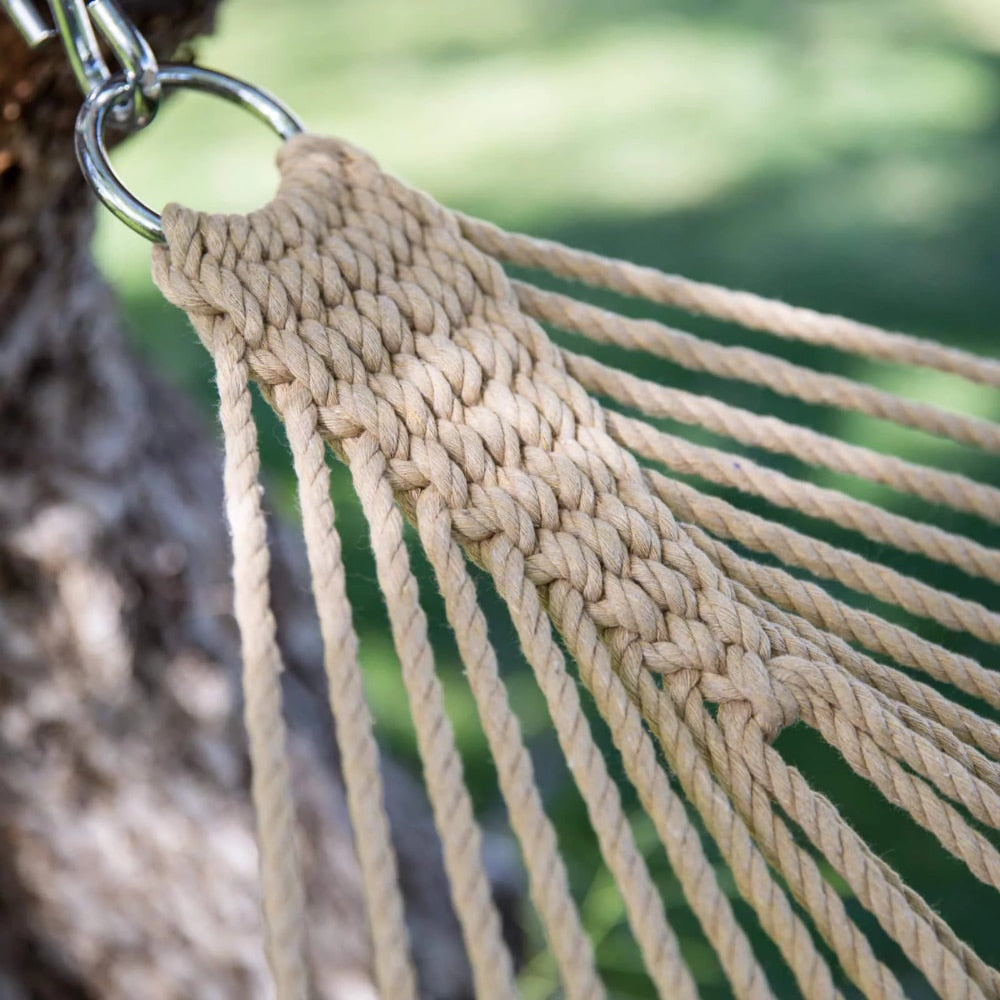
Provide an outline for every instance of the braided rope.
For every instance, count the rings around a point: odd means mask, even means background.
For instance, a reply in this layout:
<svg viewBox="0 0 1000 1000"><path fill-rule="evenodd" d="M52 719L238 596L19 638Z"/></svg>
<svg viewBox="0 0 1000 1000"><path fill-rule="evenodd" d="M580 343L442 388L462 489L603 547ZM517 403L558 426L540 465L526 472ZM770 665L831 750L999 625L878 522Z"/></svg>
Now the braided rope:
<svg viewBox="0 0 1000 1000"><path fill-rule="evenodd" d="M702 492L643 462L738 490L997 584L1000 553L978 542L672 434L599 404L593 394L650 418L663 417L1000 523L1000 489L955 473L932 469L626 373L551 344L539 320L596 341L664 357L690 369L748 381L803 400L850 409L990 452L1000 451L1000 427L740 348L722 348L649 320L634 320L508 279L497 258L792 337L1000 385L1000 366L953 349L510 234L449 212L380 171L369 157L344 143L303 136L282 150L283 189L272 205L247 217L207 217L172 206L163 215L169 245L154 254L154 274L168 298L188 311L219 369L234 497L257 486L246 379L255 379L288 425L325 644L331 692L371 923L376 976L384 995L413 996L414 984L343 577L321 437L347 462L367 518L430 797L478 997L514 997L517 988L480 858L480 838L446 714L403 534L403 513L414 522L440 588L527 870L529 887L567 996L597 998L605 994L464 559L484 567L506 605L658 995L691 999L697 992L553 631L557 628L735 996L763 1000L773 993L670 775L696 811L744 897L808 998L840 997L841 975L870 997L901 998L900 980L879 958L826 872L835 872L940 996L964 1000L1000 997L1000 976L933 911L771 744L800 719L988 886L1000 889L1000 852L982 829L1000 827L1000 726L906 672L908 668L1000 708L1000 674L791 573L793 568L995 647L1000 645L1000 616L986 606ZM249 721L259 802L265 906L276 978L301 964L302 914L284 904L296 901L287 781L273 696ZM261 571L259 513L252 514L255 562L238 553L237 583L252 583L257 620L240 611L244 640L269 627ZM233 513L234 540L251 537L246 516ZM814 931L840 967L829 966Z"/></svg>

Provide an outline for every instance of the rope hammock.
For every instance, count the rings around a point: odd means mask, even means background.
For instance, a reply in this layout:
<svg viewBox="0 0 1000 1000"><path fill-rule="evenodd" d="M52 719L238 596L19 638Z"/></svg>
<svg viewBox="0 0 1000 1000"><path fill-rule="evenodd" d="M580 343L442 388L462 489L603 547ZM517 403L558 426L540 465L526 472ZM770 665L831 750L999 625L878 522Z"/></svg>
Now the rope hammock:
<svg viewBox="0 0 1000 1000"><path fill-rule="evenodd" d="M968 704L1000 708L1000 674L834 594L850 591L1000 647L1000 615L975 602L702 492L677 477L694 477L862 535L871 550L898 549L1000 584L1000 552L965 536L664 431L660 417L1000 524L1000 490L957 473L927 467L610 367L583 352L588 342L644 352L685 368L760 385L786 396L873 416L994 454L1000 453L1000 426L740 347L726 347L509 278L505 263L866 357L928 367L1000 389L1000 361L518 235L449 211L382 172L370 156L342 142L305 135L290 139L280 154L282 185L273 203L247 216L206 215L173 205L162 214L167 244L154 250L154 278L168 299L187 311L217 370L235 582L270 962L280 1000L310 996L304 953L305 921L279 684L281 666L268 590L268 557L250 384L254 382L285 424L294 465L359 865L363 874L378 993L393 1000L418 996L329 485L328 448L347 464L366 519L429 793L478 998L516 997L515 975L483 866L481 840L448 717L403 529L411 521L442 595L524 863L530 894L567 998L606 995L498 664L468 562L484 569L507 608L654 986L661 998L694 998L698 991L580 700L582 686L613 736L624 769L736 997L757 1000L775 995L704 846L695 814L806 998L840 997L848 981L869 998L902 997L901 981L877 956L830 877L837 876L942 998L1000 998L1000 977L858 834L772 743L787 726L808 725L987 886L1000 889L1000 854L986 829L1000 826L1000 727ZM541 324L576 336L573 351L555 345Z"/></svg>

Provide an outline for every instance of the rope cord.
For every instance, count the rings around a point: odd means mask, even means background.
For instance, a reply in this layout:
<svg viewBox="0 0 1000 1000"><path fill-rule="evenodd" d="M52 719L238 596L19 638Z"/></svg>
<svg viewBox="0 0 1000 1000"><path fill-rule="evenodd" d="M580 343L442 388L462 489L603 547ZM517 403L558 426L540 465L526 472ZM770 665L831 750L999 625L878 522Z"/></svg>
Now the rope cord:
<svg viewBox="0 0 1000 1000"><path fill-rule="evenodd" d="M444 709L443 692L434 671L425 615L419 604L417 582L411 571L403 536L403 518L395 504L385 472L385 459L373 437L362 435L343 442L354 484L369 524L380 526L371 536L380 586L385 594L393 636L399 657L424 769L425 780L443 846L446 868L452 890L452 902L458 915L471 962L477 997L496 998L517 996L510 955L502 939L499 919L482 863L481 836L473 816L471 800L463 780L452 728Z"/></svg>
<svg viewBox="0 0 1000 1000"><path fill-rule="evenodd" d="M985 590L962 597L870 556L872 542L1000 584L1000 552L981 542L655 427L661 418L1000 524L1000 489L621 371L553 344L540 324L812 403L850 410L950 440L978 454L1000 453L1000 426L743 348L722 347L651 320L637 320L508 278L499 260L870 358L921 365L1000 388L1000 363L926 341L519 236L450 212L380 171L367 155L341 142L302 135L281 151L282 187L276 201L250 216L204 216L172 205L162 215L168 246L154 251L154 275L168 298L188 311L219 372L237 586L270 955L280 997L305 996L304 925L278 687L247 379L256 381L288 427L371 933L375 981L385 996L417 996L364 692L329 488L324 441L348 464L367 521L431 802L478 997L515 997L517 985L481 859L481 841L446 712L403 533L404 515L414 523L442 594L527 874L529 890L567 997L597 999L605 992L465 560L484 568L506 606L657 994L692 999L698 989L580 700L557 630L685 895L737 998L764 1000L774 993L701 839L707 835L806 998L840 997L847 981L869 997L898 998L914 969L947 1000L1000 999L1000 976L861 837L773 743L799 721L836 749L848 767L930 833L982 883L1000 890L1000 852L987 831L1000 828L1000 726L986 712L1000 708L1000 673L941 643L939 631L1000 647L1000 617ZM855 532L866 553L852 552L781 522L782 510ZM834 873L905 957L887 965L848 906ZM777 514L752 513L678 479L677 474L764 499Z"/></svg>
<svg viewBox="0 0 1000 1000"><path fill-rule="evenodd" d="M611 259L534 237L506 232L487 222L458 214L463 235L475 246L500 260L649 301L701 314L786 338L829 347L865 357L925 367L958 375L974 382L1000 388L1000 361L908 335L886 331L874 326L796 306L743 291L738 291L661 272L623 260Z"/></svg>
<svg viewBox="0 0 1000 1000"><path fill-rule="evenodd" d="M822 631L802 617L784 612L741 583L735 583L741 600L768 620L764 627L775 648L822 661L829 655L853 675L865 681L892 699L896 711L916 732L935 722L934 742L958 759L967 761L978 776L994 785L1000 782L1000 776L994 761L1000 758L1000 728L966 708L951 701L932 688L861 653L838 637ZM705 542L703 550L710 555L715 548L703 534L692 528L692 535L700 535ZM974 764L982 759L981 754L969 751L974 746L993 759ZM728 554L735 565L738 559L734 554Z"/></svg>
<svg viewBox="0 0 1000 1000"><path fill-rule="evenodd" d="M252 793L256 814L268 956L279 1000L307 1000L308 980L304 960L305 932L305 900L296 848L294 811L281 700L280 677L283 667L276 637L276 624L270 608L267 530L260 497L257 433L253 420L244 342L229 319L219 316L213 323L220 417L225 443L224 488L233 547L234 609L242 640L244 711L252 768Z"/></svg>
<svg viewBox="0 0 1000 1000"><path fill-rule="evenodd" d="M340 540L335 527L325 445L319 433L317 408L311 397L299 387L275 386L275 404L284 421L293 457L314 594L324 645L324 658L331 709L335 722L350 816L355 829L365 831L355 842L369 914L376 979L381 996L416 999L417 983L412 965L396 862L385 807L378 752L357 656L357 639L352 624Z"/></svg>
<svg viewBox="0 0 1000 1000"><path fill-rule="evenodd" d="M681 518L697 523L718 537L737 541L748 549L774 556L784 564L802 569L817 577L836 581L853 590L906 610L914 615L934 620L950 629L967 632L989 642L996 642L1000 632L1000 618L978 603L965 600L851 552L737 508L723 500L706 494L650 469L647 473L657 495Z"/></svg>
<svg viewBox="0 0 1000 1000"><path fill-rule="evenodd" d="M581 741L586 743L585 765L579 769L585 778L573 774L588 806L589 815L601 845L602 853L619 887L634 932L650 974L661 996L695 997L697 993L689 971L680 958L676 939L666 920L661 899L637 847L620 802L618 790L592 737L587 730ZM559 679L562 699L553 720L560 735L573 733L569 727L587 729L577 693L565 669L562 654L553 638L550 623L531 584L527 580L521 552L504 537L495 538L484 554L484 563L496 580L498 592L505 599L527 659L541 684L543 675ZM571 769L580 758L571 745L562 747ZM632 758L624 761L632 777L636 767ZM639 777L640 795L646 785Z"/></svg>
<svg viewBox="0 0 1000 1000"><path fill-rule="evenodd" d="M620 414L609 412L607 418L609 430L618 442L642 457L658 462L679 473L693 476L763 498L774 504L857 532L872 542L919 554L1000 584L1000 552L958 535L893 513L840 492L795 479L780 472L760 465L742 455L737 458L719 450L697 445Z"/></svg>
<svg viewBox="0 0 1000 1000"><path fill-rule="evenodd" d="M762 925L775 942L792 969L805 997L841 996L834 988L830 970L817 951L808 930L795 914L741 821L734 815L725 798L718 795L699 758L689 758L686 763L679 755L668 753L668 757L682 785L700 813L722 854L730 865L740 891L754 909ZM561 624L572 622L574 628L565 633L581 667L582 676L592 692L607 684L616 692L626 693L613 671L608 648L599 640L597 626L583 611L582 603L568 587L556 585L549 592L555 595L550 607ZM623 762L628 770L633 755L652 770L653 751L648 736L641 730L641 755L634 752L635 741L625 740L626 727L619 719L624 718L637 728L638 715L623 697L614 702L619 718L604 716L613 733L622 733ZM643 789L639 788L644 807L655 818L657 797L643 796ZM668 795L665 778L653 790L656 796ZM596 683L587 679L591 670L597 673Z"/></svg>
<svg viewBox="0 0 1000 1000"><path fill-rule="evenodd" d="M595 969L592 945L581 927L579 914L570 894L567 874L558 850L555 832L544 811L528 753L521 739L519 723L510 708L494 650L488 639L486 619L476 599L475 587L458 544L453 541L450 511L433 488L423 491L418 502L417 516L420 538L435 573L494 760L497 764L500 784L528 874L530 892L544 926L568 998L597 998L606 995Z"/></svg>
<svg viewBox="0 0 1000 1000"><path fill-rule="evenodd" d="M781 395L865 414L996 453L1000 451L1000 427L992 422L949 412L931 405L905 399L847 378L819 372L752 349L717 345L653 321L632 319L553 292L548 292L520 282L512 282L520 305L528 315L563 330L579 333L590 341L646 352L671 361L687 369L764 386Z"/></svg>
<svg viewBox="0 0 1000 1000"><path fill-rule="evenodd" d="M753 589L800 614L807 620L827 630L829 634L842 637L893 659L898 663L924 671L936 680L948 683L996 707L1000 704L1000 680L995 672L987 670L974 660L951 652L875 615L860 611L830 596L820 588L806 581L802 581L779 569L764 566L738 556L724 546L710 541L695 528L691 533L705 548L714 550L724 571L734 580L746 583Z"/></svg>
<svg viewBox="0 0 1000 1000"><path fill-rule="evenodd" d="M685 424L699 426L748 446L791 456L808 465L854 476L956 511L975 514L994 523L1000 523L1000 490L973 481L967 477L922 466L860 446L847 444L827 435L768 416L761 416L708 397L668 387L610 368L594 360L567 352L563 353L569 370L587 390L644 412L647 416L669 418Z"/></svg>

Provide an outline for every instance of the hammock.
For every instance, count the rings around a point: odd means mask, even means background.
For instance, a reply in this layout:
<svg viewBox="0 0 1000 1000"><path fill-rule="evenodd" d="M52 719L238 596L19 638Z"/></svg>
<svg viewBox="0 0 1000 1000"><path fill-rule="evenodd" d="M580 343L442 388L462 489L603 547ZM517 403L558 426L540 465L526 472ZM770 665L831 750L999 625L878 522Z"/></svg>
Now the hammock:
<svg viewBox="0 0 1000 1000"><path fill-rule="evenodd" d="M648 974L662 998L693 998L698 993L582 706L578 680L609 727L623 766L737 998L768 998L773 992L702 843L694 812L806 998L838 997L846 979L868 997L902 997L903 986L879 958L828 876L835 872L938 994L950 998L1000 997L1000 977L842 818L835 805L784 760L772 741L793 723L810 727L985 884L1000 889L1000 855L985 830L1000 823L1000 726L966 705L1000 706L998 673L795 574L799 572L1000 646L1000 616L980 604L707 494L677 477L694 477L858 533L879 548L901 550L1000 583L1000 553L972 539L669 433L652 421L665 418L1000 524L1000 490L962 475L920 465L622 371L552 342L542 325L672 362L921 430L990 453L1000 452L1000 427L744 348L720 346L649 320L637 320L507 277L505 263L873 358L931 367L1000 389L1000 363L936 344L516 235L453 213L382 172L369 156L343 142L304 135L291 139L280 152L281 188L273 203L247 216L209 216L173 205L162 214L166 245L154 249L154 278L166 297L187 312L216 365L228 495L270 962L281 999L310 995L303 953L305 926L280 700L280 660L268 596L268 558L250 385L253 380L284 423L292 453L356 845L365 886L378 992L387 999L417 996L329 486L328 449L346 462L367 521L445 862L479 998L517 996L514 972L483 868L479 833L447 714L404 534L404 518L413 523L442 595L526 868L530 893L567 998L606 995L498 665L468 562L483 568L505 603L625 909Z"/></svg>
<svg viewBox="0 0 1000 1000"><path fill-rule="evenodd" d="M154 277L168 299L186 310L216 365L226 450L225 483L234 554L235 610L243 641L245 702L270 964L279 1000L303 1000L311 994L304 954L306 927L279 683L282 668L268 592L268 555L250 381L283 419L292 452L349 807L366 897L377 990L387 1000L418 996L329 486L328 449L347 464L366 519L462 934L479 998L516 997L515 974L483 867L481 845L404 537L404 517L413 524L441 592L527 872L529 891L567 998L606 995L496 658L468 563L482 567L506 605L656 992L663 998L695 998L697 989L581 703L580 683L611 733L624 770L738 999L775 995L703 844L695 814L806 998L840 997L845 980L872 999L904 996L898 977L879 959L830 878L835 874L939 996L967 1000L1000 997L1000 977L854 830L773 744L789 725L809 726L985 885L1000 890L1000 854L986 830L1000 826L1000 725L982 713L1000 709L1000 675L971 658L835 596L845 591L1000 647L1000 615L976 602L788 526L801 515L992 584L1000 583L1000 552L965 536L663 430L661 418L873 484L998 525L1000 490L960 474L921 465L620 370L552 342L543 326L816 403L883 419L991 454L1000 453L1000 427L741 347L726 347L509 278L503 263L862 356L931 368L1000 389L1000 361L514 234L449 211L383 173L368 155L340 141L302 135L295 117L258 89L194 66L158 66L150 47L111 0L53 0L54 30L23 0L0 0L31 45L59 35L86 96L77 125L77 149L87 179L121 219L155 240ZM173 205L160 218L125 191L107 164L101 136L106 115L135 130L153 118L162 87L192 86L243 104L289 139L279 156L283 183L273 203L249 216L209 216ZM687 484L693 477L790 513L772 520ZM95 34L99 33L125 69L112 77Z"/></svg>

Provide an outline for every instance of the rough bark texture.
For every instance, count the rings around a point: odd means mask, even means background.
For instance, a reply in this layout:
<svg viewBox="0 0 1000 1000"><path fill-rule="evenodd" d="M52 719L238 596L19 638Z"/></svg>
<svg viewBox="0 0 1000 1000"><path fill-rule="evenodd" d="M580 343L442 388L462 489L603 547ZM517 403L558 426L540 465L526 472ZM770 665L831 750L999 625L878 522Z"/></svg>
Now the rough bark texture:
<svg viewBox="0 0 1000 1000"><path fill-rule="evenodd" d="M237 637L231 620L228 537L222 522L220 456L210 436L177 392L156 379L127 349L112 298L90 257L92 203L72 156L71 125L80 99L57 44L32 54L0 12L0 835L0 1000L31 998L257 997L267 995L257 891L257 865L239 701ZM324 997L367 995L369 948L320 664L319 644L300 551L279 529L275 552L276 609L289 668L286 687L310 901L310 945L317 992ZM426 805L415 784L389 766L389 799L423 988L428 997L469 996L469 978ZM141 0L125 5L161 55L211 24L212 5L194 0Z"/></svg>

